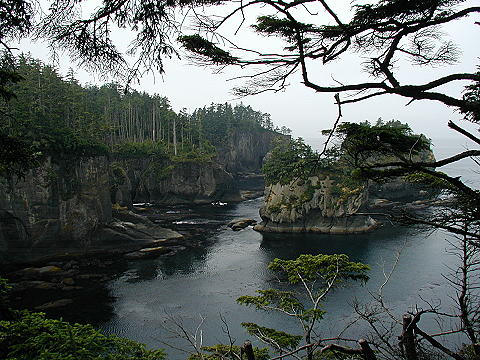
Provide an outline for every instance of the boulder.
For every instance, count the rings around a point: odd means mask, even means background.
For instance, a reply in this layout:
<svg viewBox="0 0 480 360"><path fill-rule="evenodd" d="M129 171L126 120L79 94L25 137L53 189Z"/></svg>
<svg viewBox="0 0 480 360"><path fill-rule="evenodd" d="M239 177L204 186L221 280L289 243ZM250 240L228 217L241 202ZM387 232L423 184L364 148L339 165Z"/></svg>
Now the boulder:
<svg viewBox="0 0 480 360"><path fill-rule="evenodd" d="M239 231L251 225L255 225L257 223L256 220L248 218L244 218L240 219L235 219L229 222L227 225L230 228L234 231Z"/></svg>
<svg viewBox="0 0 480 360"><path fill-rule="evenodd" d="M172 251L170 248L168 248L160 246L161 247L147 248L141 249L141 250L125 254L124 257L127 259L136 259L151 258L158 257L158 256L166 254Z"/></svg>
<svg viewBox="0 0 480 360"><path fill-rule="evenodd" d="M72 303L73 303L73 300L71 299L62 299L54 301L46 303L45 303L34 308L37 310L41 310L40 311L54 308L63 307Z"/></svg>
<svg viewBox="0 0 480 360"><path fill-rule="evenodd" d="M258 222L256 220L249 218L240 218L238 219L234 219L230 221L227 225L227 226L231 228L236 224L240 223L244 223L247 225L245 226L254 225Z"/></svg>
<svg viewBox="0 0 480 360"><path fill-rule="evenodd" d="M65 278L62 280L62 284L69 286L71 286L75 284L75 282L73 278Z"/></svg>
<svg viewBox="0 0 480 360"><path fill-rule="evenodd" d="M31 281L23 281L13 284L13 289L11 289L15 292L23 291L31 289L50 290L59 288L59 285L55 283L44 281L33 280Z"/></svg>
<svg viewBox="0 0 480 360"><path fill-rule="evenodd" d="M37 268L33 267L25 268L16 272L15 271L15 275L20 277L27 278L33 278L52 275L56 275L61 272L63 272L63 269L57 266L53 265L49 265L43 267Z"/></svg>

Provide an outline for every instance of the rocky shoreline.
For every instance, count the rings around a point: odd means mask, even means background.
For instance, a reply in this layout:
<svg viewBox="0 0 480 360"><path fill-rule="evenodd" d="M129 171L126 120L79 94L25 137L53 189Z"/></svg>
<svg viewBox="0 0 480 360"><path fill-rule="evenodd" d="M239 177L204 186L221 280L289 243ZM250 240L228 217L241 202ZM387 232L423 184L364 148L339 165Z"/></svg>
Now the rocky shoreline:
<svg viewBox="0 0 480 360"><path fill-rule="evenodd" d="M307 232L311 233L334 234L349 234L369 232L372 231L381 226L381 222L369 216L353 216L337 218L330 218L309 216L308 218L303 221L288 223L278 223L271 221L264 221L254 226L254 230L261 232L284 233L303 233Z"/></svg>
<svg viewBox="0 0 480 360"><path fill-rule="evenodd" d="M59 317L72 312L76 313L77 300L89 297L92 293L99 294L94 296L109 296L106 283L121 275L129 266L129 262L148 259L172 257L187 249L201 246L205 234L221 227L229 227L236 231L255 224L253 219L237 219L229 222L223 218L217 221L213 220L206 224L202 224L202 211L210 212L214 209L221 209L225 205L211 204L207 206L176 206L159 208L154 206L134 207L133 211L126 209L113 210L113 221L101 229L95 236L104 238L100 247L98 239L96 248L89 248L82 251L74 251L74 249L48 257L40 257L30 262L5 263L1 265L1 271L12 286L10 297L11 308L24 309L47 312L49 316ZM85 322L96 323L102 319L89 319L87 316ZM111 303L105 300L105 304ZM79 319L74 316L73 320Z"/></svg>
<svg viewBox="0 0 480 360"><path fill-rule="evenodd" d="M435 208L447 206L451 203L451 199L428 199L416 200L408 202L402 201L395 201L379 198L371 199L362 212L349 214L339 217L324 217L320 211L316 210L311 211L308 217L299 221L287 222L277 222L269 220L267 216L263 216L262 221L254 226L255 231L269 233L318 233L335 235L362 233L373 231L382 226L385 218L407 212L411 214L419 214L425 211L430 211Z"/></svg>

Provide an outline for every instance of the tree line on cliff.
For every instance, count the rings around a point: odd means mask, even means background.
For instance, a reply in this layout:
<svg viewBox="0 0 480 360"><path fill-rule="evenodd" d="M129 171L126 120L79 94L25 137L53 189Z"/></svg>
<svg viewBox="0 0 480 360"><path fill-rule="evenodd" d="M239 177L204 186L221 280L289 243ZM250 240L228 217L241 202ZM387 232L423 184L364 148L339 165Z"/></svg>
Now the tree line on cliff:
<svg viewBox="0 0 480 360"><path fill-rule="evenodd" d="M178 112L173 110L167 97L124 88L118 83L82 86L76 79L72 69L63 77L55 67L43 63L25 54L11 60L11 66L18 78L4 86L13 95L8 99L0 99L0 133L3 139L10 139L13 145L23 144L24 156L16 156L9 146L1 147L1 169L5 173L22 172L43 155L71 154L77 156L83 156L115 153L121 156L147 156L151 153L161 152L166 156L175 156L200 154L214 156L215 148L227 145L229 137L234 131L281 131L288 134L288 129L275 127L269 115L242 104L212 104L189 113L184 109Z"/></svg>

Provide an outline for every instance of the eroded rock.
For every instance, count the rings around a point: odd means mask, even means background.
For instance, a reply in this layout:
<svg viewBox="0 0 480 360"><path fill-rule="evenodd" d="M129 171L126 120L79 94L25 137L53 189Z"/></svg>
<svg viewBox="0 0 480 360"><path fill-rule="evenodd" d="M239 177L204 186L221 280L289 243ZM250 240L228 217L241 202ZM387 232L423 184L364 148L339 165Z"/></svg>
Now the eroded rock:
<svg viewBox="0 0 480 360"><path fill-rule="evenodd" d="M58 300L45 303L34 308L37 310L41 310L40 311L54 308L63 307L72 303L73 303L73 300L71 299L60 299Z"/></svg>
<svg viewBox="0 0 480 360"><path fill-rule="evenodd" d="M172 249L165 247L159 246L161 247L147 248L141 249L141 250L125 254L124 257L127 259L134 259L151 258L158 257L158 256L166 254L172 251Z"/></svg>

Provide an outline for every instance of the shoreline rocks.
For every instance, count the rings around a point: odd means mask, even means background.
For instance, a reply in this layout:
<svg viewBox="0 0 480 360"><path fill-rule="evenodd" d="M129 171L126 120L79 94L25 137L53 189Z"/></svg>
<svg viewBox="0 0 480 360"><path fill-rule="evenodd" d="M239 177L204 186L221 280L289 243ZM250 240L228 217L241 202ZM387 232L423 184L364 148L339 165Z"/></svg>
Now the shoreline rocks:
<svg viewBox="0 0 480 360"><path fill-rule="evenodd" d="M253 230L260 232L285 233L304 233L341 234L349 234L369 232L381 226L381 223L369 216L365 216L355 216L339 218L323 218L315 219L310 217L309 219L303 222L283 223L278 223L270 221L264 221L254 226Z"/></svg>
<svg viewBox="0 0 480 360"><path fill-rule="evenodd" d="M242 218L238 219L235 219L231 221L226 225L234 231L239 231L247 227L252 225L253 226L257 224L257 221L253 219L247 218Z"/></svg>

